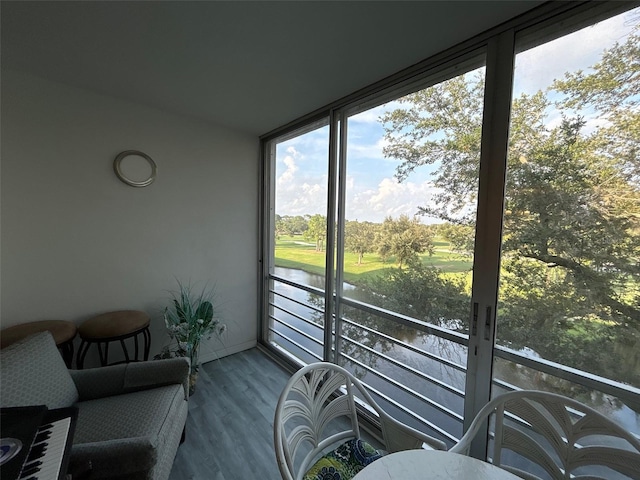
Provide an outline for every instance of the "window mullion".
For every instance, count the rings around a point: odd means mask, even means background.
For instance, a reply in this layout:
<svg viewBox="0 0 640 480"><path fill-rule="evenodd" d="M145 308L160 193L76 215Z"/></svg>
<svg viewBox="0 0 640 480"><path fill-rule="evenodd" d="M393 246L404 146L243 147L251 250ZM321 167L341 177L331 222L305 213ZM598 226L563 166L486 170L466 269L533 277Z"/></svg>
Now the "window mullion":
<svg viewBox="0 0 640 480"><path fill-rule="evenodd" d="M336 193L338 173L339 116L335 111L331 111L330 115L328 176L327 195L326 241L325 294L324 329L324 361L335 361L334 355L332 334L333 328L334 296L333 296L335 281L335 256L336 226L337 197Z"/></svg>
<svg viewBox="0 0 640 480"><path fill-rule="evenodd" d="M276 152L276 142L262 142L262 153L264 161L262 171L261 184L263 201L262 205L261 241L262 249L260 253L260 279L259 284L262 309L262 318L267 319L271 318L273 308L270 301L272 296L270 292L272 285L269 275L273 273L274 269L275 235L275 190L272 180L275 176ZM268 343L270 321L261 321L259 325L259 337L263 342Z"/></svg>
<svg viewBox="0 0 640 480"><path fill-rule="evenodd" d="M341 354L342 322L343 310L342 303L344 280L345 227L346 178L347 174L346 170L347 152L347 123L346 116L342 110L339 119L340 137L339 135L338 179L337 212L336 259L335 312L335 322L336 363L341 364L340 360Z"/></svg>
<svg viewBox="0 0 640 480"><path fill-rule="evenodd" d="M488 43L479 181L477 218L474 257L471 320L464 415L464 428L465 432L477 412L490 398L497 298L500 262L501 238L505 185L507 154L514 58L514 31L510 30L491 39ZM484 460L486 453L486 436L478 436L479 441L472 446L471 454Z"/></svg>

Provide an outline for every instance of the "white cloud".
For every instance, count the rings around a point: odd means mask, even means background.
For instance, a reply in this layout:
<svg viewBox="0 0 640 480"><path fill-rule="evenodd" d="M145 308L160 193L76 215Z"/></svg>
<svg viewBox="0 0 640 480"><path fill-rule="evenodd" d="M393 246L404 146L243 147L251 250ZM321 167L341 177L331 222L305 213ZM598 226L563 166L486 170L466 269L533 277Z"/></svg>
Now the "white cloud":
<svg viewBox="0 0 640 480"><path fill-rule="evenodd" d="M383 178L375 189L366 189L358 192L357 186L348 192L347 207L347 218L353 220L381 222L387 216L397 217L403 214L413 217L418 211L418 206L425 206L433 196L436 190L430 182L426 181L421 183L407 182L400 183L396 180L391 178ZM429 223L427 218L419 217L425 223ZM356 182L350 178L354 187Z"/></svg>
<svg viewBox="0 0 640 480"><path fill-rule="evenodd" d="M585 69L598 61L604 48L610 48L617 41L624 41L625 37L630 33L633 27L625 24L628 17L628 13L601 22L518 54L516 58L515 85L515 93L525 92L532 93L538 90L547 88L553 80L563 78L565 72L573 72L580 69Z"/></svg>
<svg viewBox="0 0 640 480"><path fill-rule="evenodd" d="M285 171L278 177L277 182L278 189L283 188L288 184L294 181L296 172L298 171L298 167L293 156L289 155L282 160L286 167ZM293 149L291 146L288 150Z"/></svg>
<svg viewBox="0 0 640 480"><path fill-rule="evenodd" d="M437 190L427 181L421 183L409 182L400 183L392 178L383 178L375 188L368 188L360 186L355 178L350 176L347 180L347 220L382 222L387 215L396 218L403 214L413 217L418 211L418 206L426 206ZM300 179L295 176L287 177L287 182L282 182L282 175L278 181L276 205L276 212L281 215L326 214L327 200L326 176L315 178ZM423 223L430 223L434 220L423 217L419 217Z"/></svg>
<svg viewBox="0 0 640 480"><path fill-rule="evenodd" d="M276 203L276 213L283 215L290 215L321 214L326 215L327 196L326 177L307 182L305 181L297 181L284 185L278 185Z"/></svg>
<svg viewBox="0 0 640 480"><path fill-rule="evenodd" d="M324 127L288 140L278 146L276 165L276 214L283 215L326 214L327 197L328 133L328 127Z"/></svg>
<svg viewBox="0 0 640 480"><path fill-rule="evenodd" d="M303 156L291 146L286 149L289 154L282 159L286 169L277 179L276 188L276 212L281 215L299 215L320 213L326 215L327 187L327 176L314 177L310 175L301 175L295 159L301 160Z"/></svg>

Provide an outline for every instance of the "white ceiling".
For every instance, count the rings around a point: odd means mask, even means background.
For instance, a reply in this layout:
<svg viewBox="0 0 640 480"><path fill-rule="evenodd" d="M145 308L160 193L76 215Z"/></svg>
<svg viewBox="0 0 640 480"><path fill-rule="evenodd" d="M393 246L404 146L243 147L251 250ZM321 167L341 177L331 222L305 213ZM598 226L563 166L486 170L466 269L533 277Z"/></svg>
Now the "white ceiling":
<svg viewBox="0 0 640 480"><path fill-rule="evenodd" d="M543 2L537 0L512 1L291 1L287 2L263 1L141 1L133 2L103 1L1 2L1 42L2 67L21 70L68 84L257 134L263 134L505 21Z"/></svg>

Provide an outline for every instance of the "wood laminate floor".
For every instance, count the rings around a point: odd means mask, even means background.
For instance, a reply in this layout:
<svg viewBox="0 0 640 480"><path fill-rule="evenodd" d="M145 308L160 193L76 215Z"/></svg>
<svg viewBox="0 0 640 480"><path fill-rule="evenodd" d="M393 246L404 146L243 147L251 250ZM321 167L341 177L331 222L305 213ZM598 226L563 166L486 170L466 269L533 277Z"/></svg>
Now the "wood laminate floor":
<svg viewBox="0 0 640 480"><path fill-rule="evenodd" d="M206 480L280 480L281 476L276 463L273 438L273 421L278 398L291 375L258 348L248 350L201 365L195 394L189 398L189 411L186 427L186 440L178 449L169 480L201 479ZM376 439L361 429L361 437L377 448L383 447ZM345 419L345 425L331 424L327 427L329 435L347 427Z"/></svg>
<svg viewBox="0 0 640 480"><path fill-rule="evenodd" d="M277 480L281 478L276 462L273 444L273 419L277 400L289 377L288 373L258 349L254 348L201 365L195 394L190 398L185 442L179 446L169 480L205 479L210 480L235 480L270 479Z"/></svg>

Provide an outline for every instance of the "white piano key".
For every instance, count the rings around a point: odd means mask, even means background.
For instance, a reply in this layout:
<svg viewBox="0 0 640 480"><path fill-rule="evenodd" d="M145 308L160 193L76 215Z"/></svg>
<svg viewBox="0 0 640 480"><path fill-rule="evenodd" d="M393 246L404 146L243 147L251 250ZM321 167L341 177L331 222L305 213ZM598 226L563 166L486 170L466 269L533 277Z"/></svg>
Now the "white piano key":
<svg viewBox="0 0 640 480"><path fill-rule="evenodd" d="M43 442L35 443L31 446L31 450L35 450L41 443L45 443L45 449L43 455L38 458L32 459L28 457L29 461L24 465L23 470L19 478L21 480L29 478L36 478L39 480L57 480L59 476L66 444L72 418L68 417L58 421L50 422L52 426L48 429L50 432L50 437ZM26 475L29 465L33 461L38 461L42 462L38 472L32 475ZM39 434L44 430L39 430Z"/></svg>

